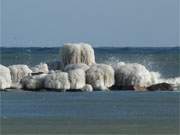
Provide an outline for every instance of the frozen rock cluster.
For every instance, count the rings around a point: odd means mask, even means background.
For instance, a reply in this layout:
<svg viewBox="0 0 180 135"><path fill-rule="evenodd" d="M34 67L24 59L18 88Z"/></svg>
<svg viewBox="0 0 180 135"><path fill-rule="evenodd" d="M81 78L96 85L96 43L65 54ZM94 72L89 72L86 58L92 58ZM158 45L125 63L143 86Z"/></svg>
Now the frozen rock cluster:
<svg viewBox="0 0 180 135"><path fill-rule="evenodd" d="M121 62L114 65L100 64L95 62L95 57L93 48L89 44L81 43L78 44L68 43L60 50L61 60L47 63L41 63L33 67L29 67L26 65L13 65L6 67L0 64L0 89L18 89L38 91L42 89L52 91L54 90L59 91L85 91L90 92L94 90L100 90L105 91L114 90L131 90L144 91L149 90L153 91L155 89L159 90L160 88L164 90L170 90L174 89L174 85L167 82L173 82L173 80L166 81L159 78L161 77L154 72L148 71L145 66L135 63L127 63Z"/></svg>

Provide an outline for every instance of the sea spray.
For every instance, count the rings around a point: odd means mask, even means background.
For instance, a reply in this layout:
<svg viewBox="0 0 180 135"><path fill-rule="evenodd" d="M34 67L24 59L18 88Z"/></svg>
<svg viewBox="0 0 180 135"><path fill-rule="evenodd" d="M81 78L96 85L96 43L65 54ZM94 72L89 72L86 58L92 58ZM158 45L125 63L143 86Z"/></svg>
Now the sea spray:
<svg viewBox="0 0 180 135"><path fill-rule="evenodd" d="M176 90L180 89L180 77L168 78L163 78L159 72L150 72L151 74L152 84L164 83L168 83L173 85L175 90Z"/></svg>

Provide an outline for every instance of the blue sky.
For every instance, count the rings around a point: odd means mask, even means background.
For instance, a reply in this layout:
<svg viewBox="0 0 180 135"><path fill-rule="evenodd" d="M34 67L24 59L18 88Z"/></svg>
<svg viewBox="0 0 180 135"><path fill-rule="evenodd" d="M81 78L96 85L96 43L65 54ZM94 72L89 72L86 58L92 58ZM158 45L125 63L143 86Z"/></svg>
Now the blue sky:
<svg viewBox="0 0 180 135"><path fill-rule="evenodd" d="M2 45L7 47L12 46L17 46L21 47L30 46L34 47L38 46L45 47L60 46L67 42L86 42L91 44L94 46L166 46L177 46L179 42L179 10L178 12L179 4L179 0L1 0L1 24L2 28L1 33L1 41Z"/></svg>

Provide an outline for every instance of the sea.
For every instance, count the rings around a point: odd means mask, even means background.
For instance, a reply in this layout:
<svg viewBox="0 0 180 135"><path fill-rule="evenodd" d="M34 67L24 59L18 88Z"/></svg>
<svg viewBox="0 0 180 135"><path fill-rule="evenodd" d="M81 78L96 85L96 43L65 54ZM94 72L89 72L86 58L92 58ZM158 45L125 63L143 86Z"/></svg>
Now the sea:
<svg viewBox="0 0 180 135"><path fill-rule="evenodd" d="M180 135L180 90L169 92L161 91L149 92L119 91L104 92L100 91L90 92L51 92L47 91L35 92L14 90L10 92L0 92L0 134L3 135L78 135L92 135L109 135L113 134L118 135ZM143 47L136 47L138 48L128 47L121 48L115 47L99 47L94 48L95 52L96 62L99 63L114 64L119 62L143 64L149 71L158 72L165 79L171 79L180 77L180 47ZM0 47L0 64L7 66L15 64L25 64L29 66L33 66L42 62L46 63L60 60L60 47L48 48L6 48Z"/></svg>

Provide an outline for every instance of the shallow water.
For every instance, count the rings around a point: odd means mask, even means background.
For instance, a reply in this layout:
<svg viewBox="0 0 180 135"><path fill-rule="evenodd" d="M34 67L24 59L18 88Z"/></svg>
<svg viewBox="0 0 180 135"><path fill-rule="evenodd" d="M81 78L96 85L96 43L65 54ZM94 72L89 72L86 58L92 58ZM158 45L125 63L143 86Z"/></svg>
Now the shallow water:
<svg viewBox="0 0 180 135"><path fill-rule="evenodd" d="M1 131L2 135L13 134L21 135L28 134L41 135L48 134L46 135L61 134L98 134L143 135L180 135L180 122L179 124L180 116L180 92L135 92L123 91L121 92L96 92L88 93L77 92L73 93L69 92L20 92L1 92Z"/></svg>

